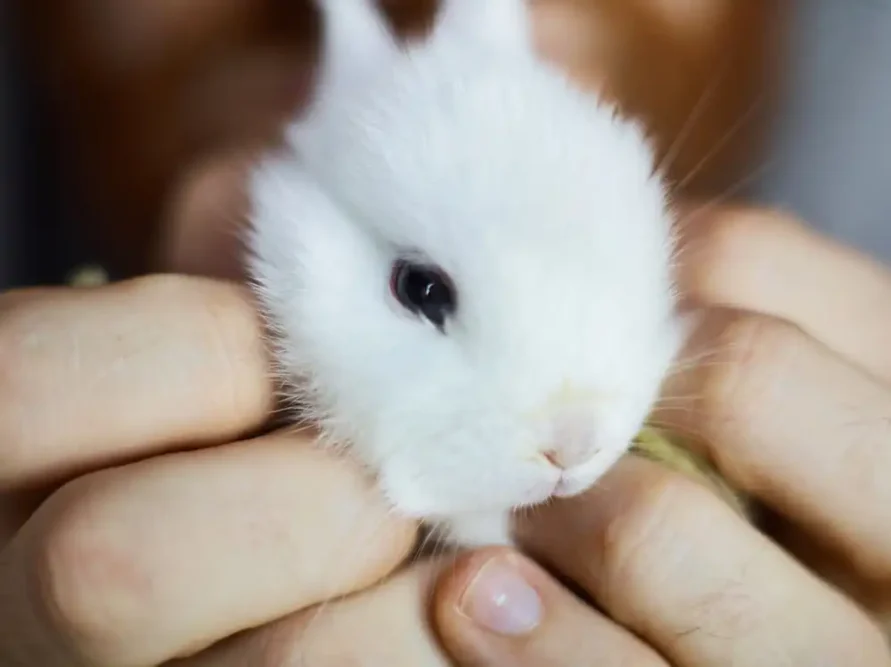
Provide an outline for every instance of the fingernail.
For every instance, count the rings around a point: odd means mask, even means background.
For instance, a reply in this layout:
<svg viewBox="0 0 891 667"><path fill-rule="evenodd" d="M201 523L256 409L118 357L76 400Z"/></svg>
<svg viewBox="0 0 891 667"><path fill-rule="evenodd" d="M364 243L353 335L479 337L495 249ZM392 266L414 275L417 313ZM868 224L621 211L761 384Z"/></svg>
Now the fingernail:
<svg viewBox="0 0 891 667"><path fill-rule="evenodd" d="M485 629L498 634L515 636L527 634L539 625L542 613L542 604L536 591L525 581L516 568L511 566L504 558L494 558L482 567L465 591L459 603L459 611Z"/></svg>

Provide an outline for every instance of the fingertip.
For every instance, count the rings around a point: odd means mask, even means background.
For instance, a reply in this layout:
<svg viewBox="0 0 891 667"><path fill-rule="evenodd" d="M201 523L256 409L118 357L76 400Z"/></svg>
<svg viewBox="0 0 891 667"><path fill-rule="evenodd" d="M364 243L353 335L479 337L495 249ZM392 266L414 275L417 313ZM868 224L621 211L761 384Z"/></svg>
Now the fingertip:
<svg viewBox="0 0 891 667"><path fill-rule="evenodd" d="M467 588L485 565L493 559L499 557L504 557L512 553L510 549L503 547L488 547L478 550L465 552L457 556L456 560L450 567L446 568L434 587L435 611L437 620L449 625L456 623L465 623L469 620L461 610L461 602Z"/></svg>
<svg viewBox="0 0 891 667"><path fill-rule="evenodd" d="M502 547L491 547L460 556L454 565L446 570L435 588L434 623L439 638L447 652L458 660L457 664L490 665L503 664L506 658L514 664L537 634L545 615L545 599L554 596L548 588L550 580L534 563L515 551Z"/></svg>
<svg viewBox="0 0 891 667"><path fill-rule="evenodd" d="M665 665L657 656L636 638L590 607L581 596L573 594L545 569L523 554L507 548L496 547L462 555L451 568L444 571L435 590L435 625L442 647L453 660L452 664L479 667L507 665L548 665L605 664Z"/></svg>

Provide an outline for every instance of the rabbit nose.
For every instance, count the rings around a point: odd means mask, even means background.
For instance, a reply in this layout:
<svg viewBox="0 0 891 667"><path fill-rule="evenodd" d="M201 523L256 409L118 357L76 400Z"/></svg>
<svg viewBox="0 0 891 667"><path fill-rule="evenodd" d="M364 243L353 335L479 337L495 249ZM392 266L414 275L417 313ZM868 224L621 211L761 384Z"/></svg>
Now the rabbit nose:
<svg viewBox="0 0 891 667"><path fill-rule="evenodd" d="M566 412L558 415L553 419L548 447L542 454L544 458L554 466L562 470L567 470L580 465L591 459L598 451L597 440L595 429L590 416L576 412Z"/></svg>

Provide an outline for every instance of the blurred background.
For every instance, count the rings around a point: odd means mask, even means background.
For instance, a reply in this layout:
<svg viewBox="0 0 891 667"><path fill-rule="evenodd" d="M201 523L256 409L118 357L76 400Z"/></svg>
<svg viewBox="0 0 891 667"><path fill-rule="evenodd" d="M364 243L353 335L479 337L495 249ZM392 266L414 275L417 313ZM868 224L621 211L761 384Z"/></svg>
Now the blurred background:
<svg viewBox="0 0 891 667"><path fill-rule="evenodd" d="M164 268L172 242L200 217L237 217L239 204L226 168L275 143L283 125L311 95L320 24L309 1L299 0L5 0L2 12L2 189L0 193L0 286L59 283L82 263L99 262L116 278ZM707 199L747 198L793 209L819 226L871 251L891 257L887 176L891 173L891 1L880 0L534 0L543 18L542 49L582 83L598 90L645 123L654 136L679 194ZM436 10L436 0L383 0L381 4L402 35L421 38Z"/></svg>

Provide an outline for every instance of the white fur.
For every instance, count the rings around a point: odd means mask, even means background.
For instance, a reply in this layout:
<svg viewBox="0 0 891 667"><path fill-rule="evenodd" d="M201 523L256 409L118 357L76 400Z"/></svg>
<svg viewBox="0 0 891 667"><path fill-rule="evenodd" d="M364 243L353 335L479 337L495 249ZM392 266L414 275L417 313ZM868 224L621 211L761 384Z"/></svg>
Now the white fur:
<svg viewBox="0 0 891 667"><path fill-rule="evenodd" d="M453 539L466 544L507 542L509 510L543 501L555 491L566 496L587 489L623 455L649 411L683 338L673 289L671 218L649 146L641 131L534 54L523 0L447 0L432 37L423 43L401 49L384 29L370 0L322 0L327 37L323 73L314 106L289 130L290 149L263 162L253 176L252 268L260 300L280 338L278 358L294 390L334 443L344 445L376 474L395 510L433 522L443 522ZM403 310L389 292L391 263L404 251L422 254L449 272L458 290L458 311L443 333ZM568 470L564 477L542 454L553 449Z"/></svg>

